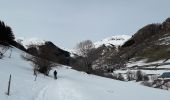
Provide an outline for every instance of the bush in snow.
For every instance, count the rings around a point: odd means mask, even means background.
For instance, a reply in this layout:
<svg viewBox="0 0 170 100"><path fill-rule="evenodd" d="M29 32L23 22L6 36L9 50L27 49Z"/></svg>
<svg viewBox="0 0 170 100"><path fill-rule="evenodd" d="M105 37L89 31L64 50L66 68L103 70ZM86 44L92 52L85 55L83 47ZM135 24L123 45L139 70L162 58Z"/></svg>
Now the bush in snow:
<svg viewBox="0 0 170 100"><path fill-rule="evenodd" d="M141 84L145 86L152 87L153 85L153 83L151 82L145 81L144 80Z"/></svg>
<svg viewBox="0 0 170 100"><path fill-rule="evenodd" d="M6 46L0 45L0 59L2 59L4 55L9 48L10 47Z"/></svg>
<svg viewBox="0 0 170 100"><path fill-rule="evenodd" d="M165 87L167 87L167 91L170 87L170 82L166 82L168 83L165 83Z"/></svg>
<svg viewBox="0 0 170 100"><path fill-rule="evenodd" d="M138 70L136 73L136 82L142 81L143 79L143 75L142 71Z"/></svg>
<svg viewBox="0 0 170 100"><path fill-rule="evenodd" d="M149 81L149 77L146 75L143 76L143 81Z"/></svg>
<svg viewBox="0 0 170 100"><path fill-rule="evenodd" d="M122 74L120 72L118 75L118 80L124 81L125 80Z"/></svg>
<svg viewBox="0 0 170 100"><path fill-rule="evenodd" d="M59 65L49 60L39 57L33 56L26 54L24 57L22 54L22 58L28 61L31 61L33 65L34 69L33 68L34 72L34 75L38 74L36 73L37 71L41 73L43 73L43 74L48 76L49 75L49 71L53 68L52 67L58 66L56 65Z"/></svg>
<svg viewBox="0 0 170 100"><path fill-rule="evenodd" d="M136 77L135 72L128 70L126 74L127 74L127 80L130 81L135 80L135 75Z"/></svg>
<svg viewBox="0 0 170 100"><path fill-rule="evenodd" d="M44 51L44 48L42 53L42 51L38 49L37 51L37 55L35 56L34 56L27 54L23 56L22 54L22 58L28 61L31 61L33 65L34 69L34 74L36 74L36 70L37 71L41 73L43 73L43 74L48 76L49 75L49 71L50 71L52 67L58 66L58 64L54 62L49 59L50 56L54 56L49 54L52 54L47 52L50 52L50 49L49 51L47 47Z"/></svg>

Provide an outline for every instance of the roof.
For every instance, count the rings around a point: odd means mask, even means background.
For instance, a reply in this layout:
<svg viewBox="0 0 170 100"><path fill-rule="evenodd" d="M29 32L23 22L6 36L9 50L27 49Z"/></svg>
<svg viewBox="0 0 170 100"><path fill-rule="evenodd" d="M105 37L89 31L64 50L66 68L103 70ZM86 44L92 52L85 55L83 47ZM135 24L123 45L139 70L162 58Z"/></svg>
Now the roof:
<svg viewBox="0 0 170 100"><path fill-rule="evenodd" d="M165 72L159 77L164 78L170 78L170 72Z"/></svg>

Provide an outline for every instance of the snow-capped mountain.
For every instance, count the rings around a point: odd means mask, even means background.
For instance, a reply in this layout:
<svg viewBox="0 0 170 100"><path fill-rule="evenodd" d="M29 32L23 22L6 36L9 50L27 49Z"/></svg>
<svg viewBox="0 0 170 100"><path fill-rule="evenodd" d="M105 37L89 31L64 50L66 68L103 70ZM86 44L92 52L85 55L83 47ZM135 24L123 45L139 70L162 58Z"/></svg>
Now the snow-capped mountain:
<svg viewBox="0 0 170 100"><path fill-rule="evenodd" d="M26 49L28 45L33 44L40 45L45 43L46 41L42 39L36 38L28 38L30 39L21 37L19 38L17 38L16 41L20 43L21 43Z"/></svg>
<svg viewBox="0 0 170 100"><path fill-rule="evenodd" d="M124 44L127 40L131 38L131 36L127 35L114 35L116 36L112 36L104 39L100 41L94 43L95 47L98 47L104 44L105 45L107 46L112 45L119 46Z"/></svg>

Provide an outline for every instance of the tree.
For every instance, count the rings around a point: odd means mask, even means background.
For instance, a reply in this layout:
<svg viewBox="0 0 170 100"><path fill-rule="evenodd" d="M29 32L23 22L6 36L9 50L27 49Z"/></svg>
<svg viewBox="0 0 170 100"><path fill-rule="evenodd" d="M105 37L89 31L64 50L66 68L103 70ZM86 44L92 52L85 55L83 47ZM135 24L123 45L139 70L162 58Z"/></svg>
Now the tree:
<svg viewBox="0 0 170 100"><path fill-rule="evenodd" d="M143 75L142 71L138 70L136 73L136 79L137 83L138 81L142 81L143 79Z"/></svg>
<svg viewBox="0 0 170 100"><path fill-rule="evenodd" d="M136 72L134 71L128 70L126 74L127 74L127 80L130 81L137 79L136 78Z"/></svg>
<svg viewBox="0 0 170 100"><path fill-rule="evenodd" d="M78 55L80 56L87 57L89 52L94 48L94 45L92 41L90 40L87 40L83 41L77 44L76 49Z"/></svg>
<svg viewBox="0 0 170 100"><path fill-rule="evenodd" d="M120 73L119 72L118 77L117 79L123 81L124 81L124 78L122 74Z"/></svg>
<svg viewBox="0 0 170 100"><path fill-rule="evenodd" d="M1 43L0 52L0 60L2 58L6 51L10 48L9 44L13 44L11 43L13 42L15 38L11 28L9 26L5 25L6 24L2 21L0 21L0 45ZM12 53L12 48L11 51Z"/></svg>
<svg viewBox="0 0 170 100"><path fill-rule="evenodd" d="M94 49L94 45L91 40L87 40L83 41L78 44L77 43L76 50L77 54L80 56L82 56L82 60L81 58L82 62L83 63L81 63L84 68L85 68L87 73L91 73L92 67L93 57L94 51L93 53Z"/></svg>
<svg viewBox="0 0 170 100"><path fill-rule="evenodd" d="M34 70L34 74L36 74L36 70L37 71L41 73L43 73L43 74L48 76L49 74L49 72L52 68L53 67L60 65L50 60L50 57L54 56L50 53L48 52L50 52L49 48L44 48L43 51L39 49L37 49L37 54L33 56L28 54L27 53L24 57L23 55L22 58L28 61L31 61L33 65L34 69L32 70ZM31 47L34 46L36 47L36 45L31 45Z"/></svg>
<svg viewBox="0 0 170 100"><path fill-rule="evenodd" d="M56 66L56 63L53 62L39 57L34 57L33 60L34 69L35 71L39 71L39 72L44 74L48 76L50 71L52 67Z"/></svg>
<svg viewBox="0 0 170 100"><path fill-rule="evenodd" d="M1 43L5 44L9 44L13 41L14 41L15 38L11 28L9 26L5 25L3 21L0 21L0 43L3 44Z"/></svg>
<svg viewBox="0 0 170 100"><path fill-rule="evenodd" d="M6 46L0 45L0 59L2 59L4 55L7 51L9 48L9 46Z"/></svg>

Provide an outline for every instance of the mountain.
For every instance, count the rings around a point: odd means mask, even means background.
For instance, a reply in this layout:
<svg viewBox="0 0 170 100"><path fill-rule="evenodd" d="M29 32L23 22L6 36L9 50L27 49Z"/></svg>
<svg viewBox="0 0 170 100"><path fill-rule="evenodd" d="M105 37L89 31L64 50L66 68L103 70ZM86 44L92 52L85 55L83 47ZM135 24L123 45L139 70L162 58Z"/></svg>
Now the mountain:
<svg viewBox="0 0 170 100"><path fill-rule="evenodd" d="M123 57L128 60L129 59L135 58L139 60L140 59L146 59L150 62L154 61L161 60L169 59L170 53L168 52L170 52L169 48L170 44L170 38L169 40L170 34L170 18L168 18L162 23L150 24L145 26L135 33L122 47L120 53L121 56L125 56Z"/></svg>
<svg viewBox="0 0 170 100"><path fill-rule="evenodd" d="M67 51L60 48L50 41L47 41L42 39L36 38L32 38L28 39L21 37L20 37L16 39L17 43L23 45L26 49L25 51L32 55L37 56L39 55L36 55L40 53L38 52L43 52L44 54L48 54L46 59L48 59L52 61L56 62L60 64L69 65L70 55L71 54Z"/></svg>
<svg viewBox="0 0 170 100"><path fill-rule="evenodd" d="M93 43L95 48L97 49L101 49L102 47L103 51L104 52L106 51L103 49L112 49L113 47L117 47L123 45L127 40L131 38L131 36L127 35L117 35L109 37L108 37L100 41L99 41ZM75 49L70 49L69 51L71 55L71 57L73 57L78 56Z"/></svg>
<svg viewBox="0 0 170 100"><path fill-rule="evenodd" d="M17 42L21 44L26 48L28 48L26 47L32 44L37 45L41 45L45 43L45 40L37 38L31 38L27 39L29 38L20 37L16 39Z"/></svg>
<svg viewBox="0 0 170 100"><path fill-rule="evenodd" d="M147 100L151 98L151 99L156 100L169 100L170 96L169 94L170 92L152 88L148 87L141 86L140 84L136 84L132 82L123 82L111 79L101 77L93 75L89 75L85 73L76 71L72 69L69 68L69 66L60 66L50 71L50 76L48 77L41 74L38 74L37 79L38 80L34 81L35 77L33 74L33 69L32 65L28 62L22 59L20 55L25 55L25 52L13 47L12 50L12 54L11 58L7 57L10 55L10 50L7 51L4 56L3 59L0 59L0 69L1 67L0 74L0 86L1 90L0 92L0 96L2 100L109 100L113 99L122 100L128 99L128 100L132 99L137 100ZM10 73L12 76L11 87L10 92L10 96L6 95L8 80ZM54 81L53 75L53 71L57 69L58 75L58 79Z"/></svg>
<svg viewBox="0 0 170 100"><path fill-rule="evenodd" d="M128 62L134 62L142 60L144 60L147 62L153 62L163 60L163 61L167 61L170 57L170 18L167 18L164 22L160 23L151 24L147 25L140 29L130 38L124 43L122 42L123 45L119 47L117 51L114 50L116 49L108 50L106 49L104 52L106 53L100 57L94 62L93 66L104 67L104 66L108 66L114 69L118 69L126 67ZM108 43L108 41L109 39L104 39L103 41L105 40L105 42L101 42L100 42L96 44ZM116 40L114 37L113 40ZM118 43L120 43L119 41Z"/></svg>
<svg viewBox="0 0 170 100"><path fill-rule="evenodd" d="M37 54L40 54L37 52L43 51L43 53L47 53L50 55L47 58L52 61L56 62L60 64L69 65L70 55L71 54L67 51L60 48L54 44L50 41L46 41L38 38L32 38L28 39L20 37L21 38L18 38L16 39L17 43L23 45L26 49L25 51L31 54L31 55L38 56Z"/></svg>
<svg viewBox="0 0 170 100"><path fill-rule="evenodd" d="M56 62L60 64L69 65L70 54L69 52L62 49L56 46L56 45L49 41L47 41L42 44L40 44L36 45L38 44L33 44L33 45L28 47L27 50L27 52L35 56L39 56L38 55L41 51L42 55L44 52L44 54L48 54L46 57L46 59L48 59L52 61Z"/></svg>
<svg viewBox="0 0 170 100"><path fill-rule="evenodd" d="M102 65L103 66L108 65L112 67L113 68L118 68L126 67L127 63L130 62L134 62L142 60L144 60L147 62L153 62L162 60L166 61L166 60L170 59L170 38L169 40L170 34L170 18L168 18L162 23L150 24L145 26L137 31L130 39L125 42L122 46L117 49L119 49L118 52L115 53L113 49L111 52L107 52L107 54L105 57L101 57L100 61L99 59L98 61L100 66Z"/></svg>
<svg viewBox="0 0 170 100"><path fill-rule="evenodd" d="M108 76L105 76L103 70L97 71L97 69L101 69L102 67L104 70L105 65L101 64L102 63L105 61L105 57L109 57L112 53L117 53L119 49L118 48L126 42L131 36L125 35L118 35L116 36L112 36L104 39L100 41L94 43L94 47L96 47L92 49L94 50L90 50L90 51L87 58L88 60L89 65L92 65L93 72L91 69L90 73L93 74L95 74L106 77ZM76 56L76 52L72 50L72 52L73 58L71 62L71 67L72 65L74 69L81 71L87 71L87 66L84 66L84 62L86 61L83 61L84 58L77 55ZM119 59L118 61L120 62ZM87 61L86 62L87 64Z"/></svg>
<svg viewBox="0 0 170 100"><path fill-rule="evenodd" d="M103 45L107 46L111 45L120 46L124 44L127 40L131 38L131 36L127 35L114 35L116 36L112 36L104 39L100 41L94 43L94 44L96 48Z"/></svg>

